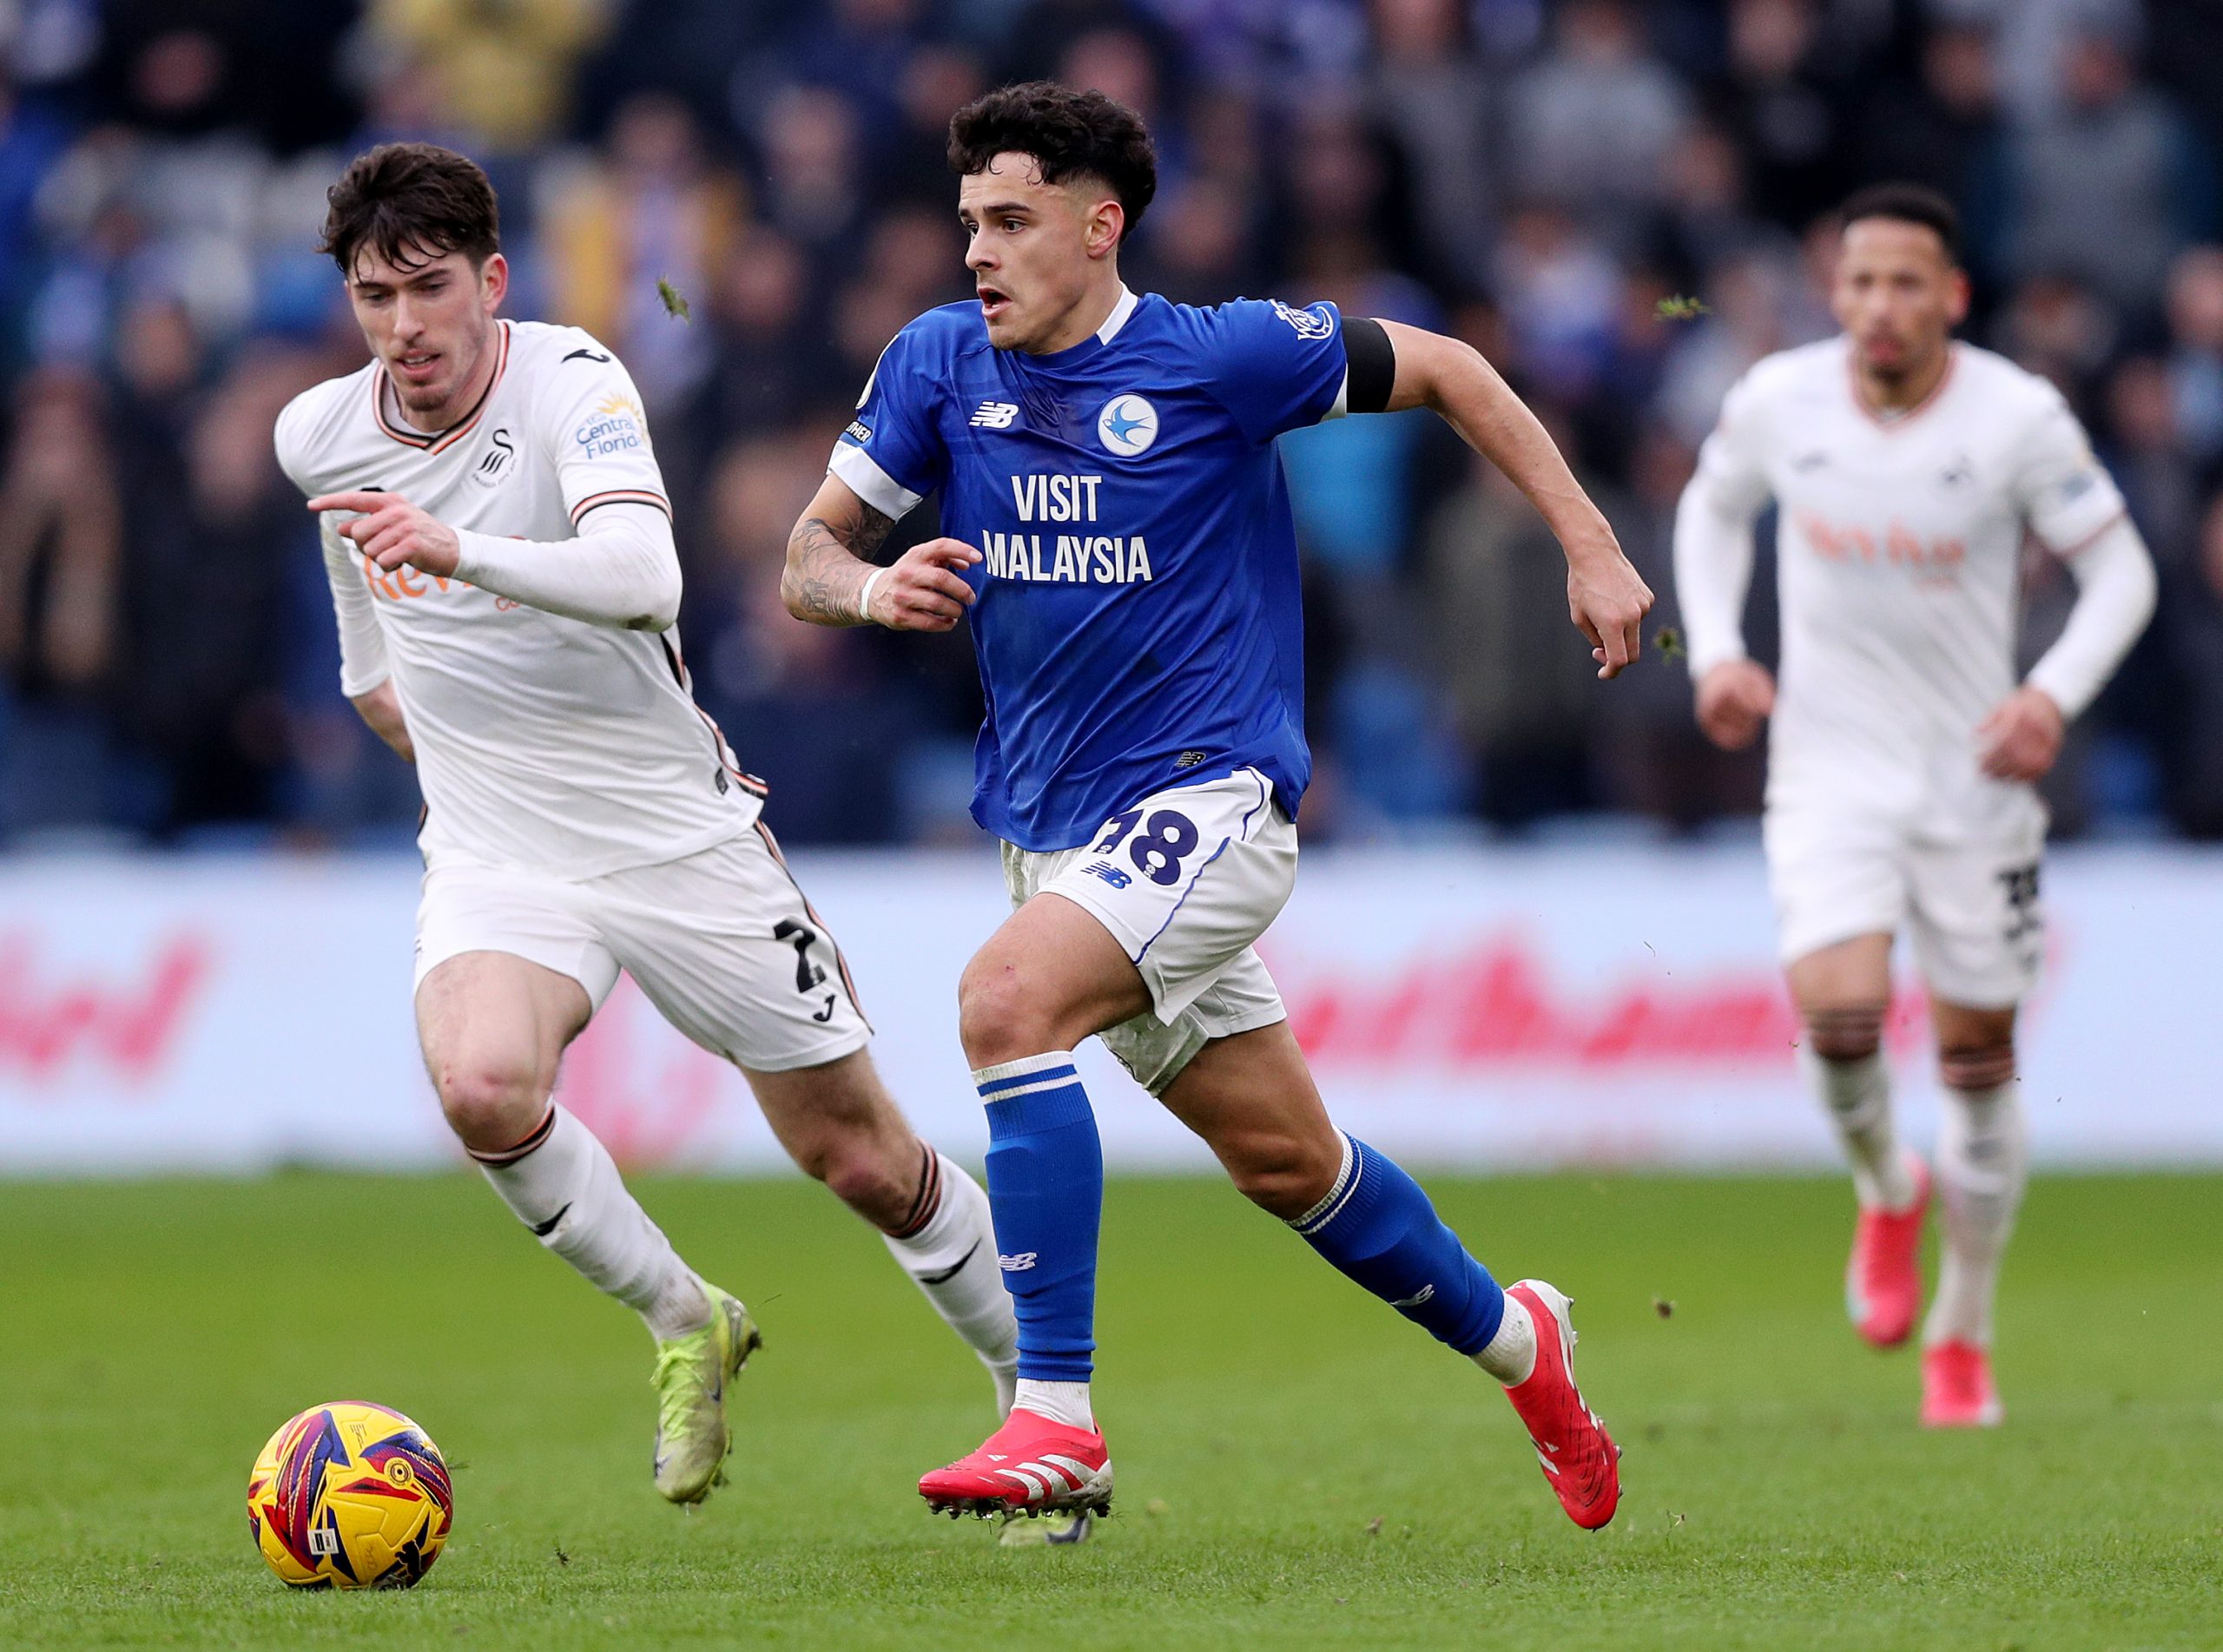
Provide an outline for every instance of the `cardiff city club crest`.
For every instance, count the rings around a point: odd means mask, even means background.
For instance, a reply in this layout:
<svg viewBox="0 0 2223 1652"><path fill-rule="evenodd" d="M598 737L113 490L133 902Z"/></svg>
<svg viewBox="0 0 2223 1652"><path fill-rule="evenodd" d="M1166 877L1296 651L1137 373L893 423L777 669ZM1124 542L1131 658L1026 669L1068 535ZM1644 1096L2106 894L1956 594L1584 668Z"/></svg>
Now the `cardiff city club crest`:
<svg viewBox="0 0 2223 1652"><path fill-rule="evenodd" d="M1138 456L1151 446L1158 431L1158 417L1153 406L1139 394L1125 393L1111 399L1098 414L1098 432L1102 445L1113 455L1130 457Z"/></svg>

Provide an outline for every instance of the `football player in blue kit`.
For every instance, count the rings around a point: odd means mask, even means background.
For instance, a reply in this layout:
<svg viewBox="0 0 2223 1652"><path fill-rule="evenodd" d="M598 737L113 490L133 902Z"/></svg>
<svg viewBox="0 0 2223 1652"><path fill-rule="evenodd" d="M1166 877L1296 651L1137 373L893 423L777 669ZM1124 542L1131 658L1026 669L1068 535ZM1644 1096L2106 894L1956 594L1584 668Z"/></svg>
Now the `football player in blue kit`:
<svg viewBox="0 0 2223 1652"><path fill-rule="evenodd" d="M1269 301L1191 309L1124 286L1118 253L1155 191L1155 153L1140 120L1104 95L1039 82L993 91L953 117L949 152L978 298L921 315L888 345L789 548L782 595L801 619L939 632L969 616L987 707L978 744L975 819L999 839L1014 912L972 959L960 985L960 1035L989 1119L987 1177L1001 1266L1019 1313L1019 1386L1005 1425L978 1451L920 1482L933 1509L1008 1514L1105 1507L1113 1471L1089 1398L1103 1171L1098 1131L1071 1052L1092 1034L1216 1154L1244 1195L1288 1223L1331 1264L1505 1385L1566 1513L1586 1529L1603 1526L1619 1500L1618 1450L1573 1384L1568 1300L1540 1280L1500 1287L1395 1162L1331 1123L1254 944L1290 896L1298 854L1294 819L1311 767L1303 729L1298 549L1275 437L1344 415L1429 406L1521 487L1566 550L1570 612L1606 678L1633 661L1651 595L1535 418L1473 349L1413 327ZM937 491L944 534L881 568L871 560L895 520Z"/></svg>

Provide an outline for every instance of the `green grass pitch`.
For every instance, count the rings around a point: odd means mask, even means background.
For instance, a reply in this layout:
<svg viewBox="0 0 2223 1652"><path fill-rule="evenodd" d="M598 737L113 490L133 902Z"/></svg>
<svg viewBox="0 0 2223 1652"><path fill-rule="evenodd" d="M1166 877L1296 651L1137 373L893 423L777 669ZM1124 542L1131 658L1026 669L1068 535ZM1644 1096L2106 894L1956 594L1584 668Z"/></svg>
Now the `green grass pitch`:
<svg viewBox="0 0 2223 1652"><path fill-rule="evenodd" d="M999 1550L989 1527L929 1519L911 1489L917 1473L974 1445L991 1422L986 1382L865 1231L819 1190L794 1181L650 1181L644 1197L691 1259L751 1302L769 1344L738 1385L734 1483L689 1517L652 1494L645 1334L530 1241L475 1180L286 1176L264 1181L0 1186L0 1646L572 1647L1389 1647L2016 1649L2223 1646L2223 1178L2046 1178L2033 1189L2002 1303L1999 1369L2009 1422L1993 1434L1931 1437L1916 1428L1916 1357L1868 1352L1844 1324L1837 1285L1850 1201L1837 1181L1425 1177L1475 1252L1504 1274L1542 1273L1577 1297L1585 1386L1626 1445L1625 1501L1611 1529L1585 1536L1559 1514L1514 1418L1484 1379L1325 1268L1295 1238L1212 1180L1115 1181L1106 1202L1098 1394L1120 1473L1118 1514L1082 1549ZM456 1465L456 1535L425 1585L405 1595L294 1595L276 1583L249 1546L241 1494L253 1452L294 1409L333 1398L377 1399L414 1414Z"/></svg>

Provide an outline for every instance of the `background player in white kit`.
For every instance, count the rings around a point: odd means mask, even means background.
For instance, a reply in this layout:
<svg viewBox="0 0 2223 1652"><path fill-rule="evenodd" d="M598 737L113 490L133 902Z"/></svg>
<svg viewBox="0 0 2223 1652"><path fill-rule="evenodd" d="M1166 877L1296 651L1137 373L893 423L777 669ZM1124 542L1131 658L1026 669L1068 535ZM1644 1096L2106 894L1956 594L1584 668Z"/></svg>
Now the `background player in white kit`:
<svg viewBox="0 0 2223 1652"><path fill-rule="evenodd" d="M1933 1426L1990 1425L2002 1416L1988 1361L1996 1271L2028 1174L2014 1042L2016 1006L2034 985L2043 950L2038 871L2048 815L2034 787L2059 755L2066 722L2088 707L2145 626L2155 584L2147 552L2062 397L2045 381L1950 336L1969 307L1954 209L1926 189L1886 184L1849 201L1831 301L1843 336L1762 359L1731 390L1677 516L1675 564L1702 728L1718 746L1744 747L1771 717L1765 836L1782 952L1805 1029L1799 1063L1830 1111L1851 1163L1860 1210L1846 1289L1856 1328L1879 1347L1903 1341L1920 1304L1919 1239L1930 1191L1928 1170L1896 1142L1882 1043L1894 934L1906 928L1930 993L1945 1101L1936 1162L1945 1227L1941 1277L1924 1331L1923 1421ZM2020 563L2026 531L2072 569L2080 593L2064 633L2019 684L2015 681ZM1752 520L1775 498L1783 635L1780 688L1744 653L1740 617L1752 562Z"/></svg>
<svg viewBox="0 0 2223 1652"><path fill-rule="evenodd" d="M673 627L682 589L668 504L637 392L620 363L579 330L495 319L508 286L492 189L472 161L429 144L394 144L367 152L333 186L325 235L374 359L291 403L275 430L280 462L320 516L340 635L344 688L373 728L417 765L425 803L415 997L422 1049L447 1120L504 1201L549 1248L642 1314L658 1342L656 1485L670 1500L694 1503L723 1477L725 1383L759 1341L742 1303L697 1277L630 1195L604 1146L551 1096L560 1056L625 969L672 1025L743 1070L772 1129L795 1160L882 1232L899 1262L993 1372L1002 1406L1011 1398L1016 1333L981 1188L913 1134L875 1075L845 965L759 819L762 793L693 702Z"/></svg>

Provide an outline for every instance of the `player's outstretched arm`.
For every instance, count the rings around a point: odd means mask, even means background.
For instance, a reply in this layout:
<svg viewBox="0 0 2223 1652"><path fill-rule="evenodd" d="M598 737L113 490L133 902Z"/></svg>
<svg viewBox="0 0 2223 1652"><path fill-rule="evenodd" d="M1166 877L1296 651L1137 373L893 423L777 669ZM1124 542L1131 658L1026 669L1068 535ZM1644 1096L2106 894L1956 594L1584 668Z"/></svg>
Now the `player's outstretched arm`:
<svg viewBox="0 0 2223 1652"><path fill-rule="evenodd" d="M962 571L982 560L979 550L955 539L938 538L913 548L891 565L878 568L870 560L894 526L893 519L867 503L839 477L829 475L790 535L781 589L783 603L795 618L835 628L875 623L892 629L941 632L952 629L977 596Z"/></svg>
<svg viewBox="0 0 2223 1652"><path fill-rule="evenodd" d="M1428 406L1519 486L1559 539L1567 559L1570 618L1591 642L1602 678L1613 677L1641 655L1641 622L1653 603L1653 594L1621 552L1611 527L1575 478L1542 424L1480 353L1460 341L1404 325L1382 321L1395 354L1395 374L1386 410Z"/></svg>

